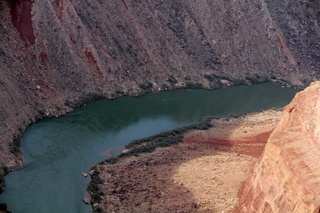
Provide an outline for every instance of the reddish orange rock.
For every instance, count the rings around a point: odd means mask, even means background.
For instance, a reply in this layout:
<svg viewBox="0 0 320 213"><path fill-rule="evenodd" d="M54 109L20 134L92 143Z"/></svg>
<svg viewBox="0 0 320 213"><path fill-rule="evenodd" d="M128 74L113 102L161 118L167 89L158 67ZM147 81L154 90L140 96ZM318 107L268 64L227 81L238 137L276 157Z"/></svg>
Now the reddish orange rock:
<svg viewBox="0 0 320 213"><path fill-rule="evenodd" d="M262 156L255 166L253 172L245 184L236 212L319 212L320 206L320 82L314 82L302 92L298 93L291 103L285 108L280 121L268 140L265 150Z"/></svg>

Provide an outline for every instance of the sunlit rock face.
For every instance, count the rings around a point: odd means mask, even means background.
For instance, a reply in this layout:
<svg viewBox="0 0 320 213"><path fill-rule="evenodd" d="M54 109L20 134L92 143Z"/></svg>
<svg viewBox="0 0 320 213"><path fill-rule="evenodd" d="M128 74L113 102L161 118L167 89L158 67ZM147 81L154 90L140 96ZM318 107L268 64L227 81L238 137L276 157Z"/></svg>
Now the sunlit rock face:
<svg viewBox="0 0 320 213"><path fill-rule="evenodd" d="M111 98L123 95L137 95L143 92L186 87L197 87L214 88L243 83L249 84L270 80L291 84L300 85L318 78L319 65L319 19L320 5L319 1L299 1L294 3L290 1L261 0L247 1L198 1L188 0L180 1L158 0L153 1L123 0L98 1L84 0L5 0L0 2L0 90L0 148L1 154L0 167L6 168L0 174L21 166L21 160L14 144L13 139L17 139L28 125L37 119L46 116L57 116L98 98L105 97Z"/></svg>
<svg viewBox="0 0 320 213"><path fill-rule="evenodd" d="M320 167L319 162L320 154L320 128L319 124L320 118L320 82L315 82L303 91L297 94L291 103L285 108L280 121L278 125L268 140L265 150L260 160L255 166L253 173L247 181L243 190L237 212L319 212L320 206Z"/></svg>

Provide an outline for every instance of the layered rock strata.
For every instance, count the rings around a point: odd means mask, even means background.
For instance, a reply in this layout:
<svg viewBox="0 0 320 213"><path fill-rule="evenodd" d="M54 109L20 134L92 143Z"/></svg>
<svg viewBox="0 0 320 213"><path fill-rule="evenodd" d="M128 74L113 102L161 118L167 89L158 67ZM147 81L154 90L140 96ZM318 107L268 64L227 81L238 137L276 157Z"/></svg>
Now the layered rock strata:
<svg viewBox="0 0 320 213"><path fill-rule="evenodd" d="M250 177L247 181L243 190L241 199L236 212L319 212L320 208L320 163L320 128L319 124L320 118L320 82L315 82L303 91L297 94L291 103L285 108L280 121L269 139L262 157L256 165Z"/></svg>
<svg viewBox="0 0 320 213"><path fill-rule="evenodd" d="M0 123L0 175L22 166L22 160L18 149L19 137L28 125L45 116L57 116L98 98L112 98L124 95L136 95L146 92L185 87L200 87L213 88L242 83L253 83L269 80L301 85L305 82L318 78L319 64L319 1L298 1L294 3L290 1L262 0L247 1L243 0L231 2L222 0L214 1L167 1L161 0L151 1L113 0L109 1L71 0L5 0L0 2Z"/></svg>

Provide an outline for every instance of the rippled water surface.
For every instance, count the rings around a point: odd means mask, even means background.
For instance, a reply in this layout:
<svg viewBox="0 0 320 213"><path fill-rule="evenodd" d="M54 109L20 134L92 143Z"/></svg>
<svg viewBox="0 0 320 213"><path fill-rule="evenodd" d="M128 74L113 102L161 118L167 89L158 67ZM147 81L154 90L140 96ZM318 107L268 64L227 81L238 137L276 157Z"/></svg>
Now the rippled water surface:
<svg viewBox="0 0 320 213"><path fill-rule="evenodd" d="M21 150L25 160L25 168L6 176L6 189L0 196L0 203L6 202L10 210L16 213L77 213L92 212L91 206L83 203L81 198L86 197L86 187L90 180L82 176L80 172L88 172L91 166L105 159L118 154L131 140L146 137L164 131L200 121L202 117L211 115L218 116L228 114L234 114L257 111L274 107L282 107L290 102L297 90L290 88L284 88L268 83L251 86L238 86L215 90L185 89L151 94L141 97L124 97L117 100L103 100L97 101L62 117L56 118L44 119L30 126L22 137Z"/></svg>

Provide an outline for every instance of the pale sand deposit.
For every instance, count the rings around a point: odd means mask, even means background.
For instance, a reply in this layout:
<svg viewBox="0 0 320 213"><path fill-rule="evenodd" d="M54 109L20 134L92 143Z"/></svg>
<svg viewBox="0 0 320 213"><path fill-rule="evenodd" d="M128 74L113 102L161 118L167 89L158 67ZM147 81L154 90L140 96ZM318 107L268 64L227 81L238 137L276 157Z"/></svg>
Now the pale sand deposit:
<svg viewBox="0 0 320 213"><path fill-rule="evenodd" d="M169 147L157 148L155 152L123 158L114 164L106 163L97 165L97 169L100 173L100 177L105 181L100 186L100 190L103 194L101 204L95 204L95 208L99 207L105 212L228 212L233 210L238 201L239 194L245 181L252 170L254 164L263 151L266 141L280 118L281 112L272 110L263 112L245 115L238 118L224 118L212 120L213 127L208 130L193 130L184 135L184 142Z"/></svg>

